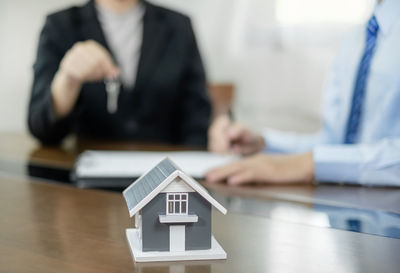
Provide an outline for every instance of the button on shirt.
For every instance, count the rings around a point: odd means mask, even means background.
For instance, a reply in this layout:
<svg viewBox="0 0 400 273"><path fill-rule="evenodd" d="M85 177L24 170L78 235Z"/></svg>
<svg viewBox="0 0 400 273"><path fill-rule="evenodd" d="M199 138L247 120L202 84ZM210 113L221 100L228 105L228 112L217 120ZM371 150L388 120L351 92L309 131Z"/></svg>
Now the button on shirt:
<svg viewBox="0 0 400 273"><path fill-rule="evenodd" d="M354 144L343 145L347 122L350 111L356 73L365 47L366 31L366 25L356 28L345 37L328 79L324 92L323 113L323 125L320 131L312 135L303 135L292 133L285 133L267 129L264 133L268 152L297 153L312 151L313 153L316 180L321 182L325 181L380 185L395 185L400 186L400 0L385 0L381 4L377 4L374 11L380 29L376 44L375 52L371 61L358 133Z"/></svg>

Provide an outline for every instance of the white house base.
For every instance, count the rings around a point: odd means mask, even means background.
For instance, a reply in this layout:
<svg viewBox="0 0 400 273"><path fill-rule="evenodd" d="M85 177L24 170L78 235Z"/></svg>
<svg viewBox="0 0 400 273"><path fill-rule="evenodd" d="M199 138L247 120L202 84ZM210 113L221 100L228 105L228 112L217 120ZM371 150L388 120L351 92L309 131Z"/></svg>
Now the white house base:
<svg viewBox="0 0 400 273"><path fill-rule="evenodd" d="M203 250L199 250L179 251L175 252L161 251L155 251L143 252L142 249L141 240L137 229L126 229L126 234L128 242L130 247L131 253L133 257L136 262L144 262L167 261L174 261L197 260L205 260L226 259L227 255L223 249L212 235L211 249Z"/></svg>

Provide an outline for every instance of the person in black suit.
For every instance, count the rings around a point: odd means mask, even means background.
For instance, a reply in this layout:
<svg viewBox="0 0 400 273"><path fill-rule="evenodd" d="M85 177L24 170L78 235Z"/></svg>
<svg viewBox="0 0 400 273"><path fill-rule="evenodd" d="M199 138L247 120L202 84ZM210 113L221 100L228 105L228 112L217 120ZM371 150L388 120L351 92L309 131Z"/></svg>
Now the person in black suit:
<svg viewBox="0 0 400 273"><path fill-rule="evenodd" d="M36 61L34 65L34 80L29 104L28 125L30 132L44 144L57 144L68 134L72 132L86 136L127 140L146 141L205 146L207 142L207 131L210 120L210 104L206 90L205 73L191 24L190 19L182 14L139 0L92 0L83 6L66 9L48 16L40 36ZM103 79L117 77L122 79L117 111L113 114L107 111L107 97ZM137 20L126 19L126 27L121 27L120 19L129 18L129 13L136 14ZM129 48L128 44L136 45L136 52ZM128 55L119 51L127 50ZM137 10L142 9L142 16Z"/></svg>

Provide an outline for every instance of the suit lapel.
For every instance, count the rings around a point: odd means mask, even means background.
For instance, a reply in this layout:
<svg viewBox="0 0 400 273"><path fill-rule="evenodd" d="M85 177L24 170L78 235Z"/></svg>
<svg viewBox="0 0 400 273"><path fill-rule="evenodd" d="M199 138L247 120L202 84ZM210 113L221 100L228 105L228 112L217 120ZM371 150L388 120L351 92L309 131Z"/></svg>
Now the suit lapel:
<svg viewBox="0 0 400 273"><path fill-rule="evenodd" d="M166 40L167 42L170 33L168 28L162 20L155 7L145 1L143 1L146 7L146 11L143 20L143 37L141 49L141 55L139 61L136 83L134 88L140 90L144 87L151 76L153 71L156 67L165 50Z"/></svg>
<svg viewBox="0 0 400 273"><path fill-rule="evenodd" d="M98 19L96 10L94 0L90 0L81 10L83 20L80 25L80 33L81 37L79 38L83 41L88 40L94 40L101 44L105 48L109 51L112 56L114 57L108 45L103 31L100 23Z"/></svg>
<svg viewBox="0 0 400 273"><path fill-rule="evenodd" d="M141 48L141 55L139 59L136 81L134 89L140 90L144 87L151 76L153 71L156 67L165 50L165 46L169 36L170 31L163 21L161 16L157 12L156 8L151 4L146 1L142 1L146 9L143 20L143 38ZM82 22L79 23L80 33L79 39L83 41L91 39L97 41L108 50L115 60L115 58L108 45L96 13L94 0L91 0L82 8L81 13Z"/></svg>

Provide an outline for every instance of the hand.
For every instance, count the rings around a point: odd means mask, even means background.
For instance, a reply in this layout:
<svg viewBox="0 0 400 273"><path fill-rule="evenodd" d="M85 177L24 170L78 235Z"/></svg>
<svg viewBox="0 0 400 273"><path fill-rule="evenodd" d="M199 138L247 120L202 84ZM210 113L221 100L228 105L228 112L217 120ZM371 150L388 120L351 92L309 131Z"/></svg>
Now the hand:
<svg viewBox="0 0 400 273"><path fill-rule="evenodd" d="M60 64L60 66L52 82L52 93L56 114L61 117L67 115L72 109L78 97L82 84L87 82L98 81L108 77L117 77L121 71L119 69L114 63L111 56L104 47L103 47L97 42L89 40L84 42L77 42L65 55Z"/></svg>
<svg viewBox="0 0 400 273"><path fill-rule="evenodd" d="M231 149L234 153L244 155L248 155L256 153L261 151L265 147L265 143L264 138L260 135L253 132L249 129L240 124L236 123L229 127L229 129L227 134Z"/></svg>
<svg viewBox="0 0 400 273"><path fill-rule="evenodd" d="M247 155L255 153L261 151L265 147L265 143L263 137L253 132L242 125L237 123L231 124L228 115L222 115L216 118L209 130L209 147L208 147L211 152L224 153L231 151L237 154Z"/></svg>
<svg viewBox="0 0 400 273"><path fill-rule="evenodd" d="M206 181L212 183L221 182L226 180L228 184L235 185L250 183L265 183L278 184L301 183L312 183L314 176L314 170L312 153L304 153L306 154L292 155L272 155L258 154L210 171L206 175Z"/></svg>
<svg viewBox="0 0 400 273"><path fill-rule="evenodd" d="M212 152L219 153L227 153L230 149L230 144L228 136L228 131L231 125L230 117L226 114L224 114L216 117L212 123L208 131L208 150Z"/></svg>
<svg viewBox="0 0 400 273"><path fill-rule="evenodd" d="M81 84L86 82L90 82L102 80L107 77L113 78L118 76L120 72L118 67L114 63L110 53L101 45L95 41L91 40L81 42L77 42L65 55L61 62L59 72L64 74L73 80Z"/></svg>

